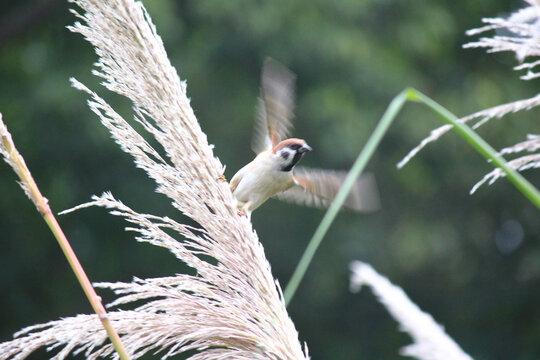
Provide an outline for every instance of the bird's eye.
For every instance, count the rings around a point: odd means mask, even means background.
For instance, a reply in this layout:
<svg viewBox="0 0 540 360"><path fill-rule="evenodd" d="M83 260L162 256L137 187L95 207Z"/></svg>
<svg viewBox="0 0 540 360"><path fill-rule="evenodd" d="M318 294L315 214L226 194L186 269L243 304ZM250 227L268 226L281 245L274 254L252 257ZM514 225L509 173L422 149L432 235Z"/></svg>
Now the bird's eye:
<svg viewBox="0 0 540 360"><path fill-rule="evenodd" d="M300 148L300 145L296 144L292 144L291 146L290 144L290 148L293 150L296 150Z"/></svg>

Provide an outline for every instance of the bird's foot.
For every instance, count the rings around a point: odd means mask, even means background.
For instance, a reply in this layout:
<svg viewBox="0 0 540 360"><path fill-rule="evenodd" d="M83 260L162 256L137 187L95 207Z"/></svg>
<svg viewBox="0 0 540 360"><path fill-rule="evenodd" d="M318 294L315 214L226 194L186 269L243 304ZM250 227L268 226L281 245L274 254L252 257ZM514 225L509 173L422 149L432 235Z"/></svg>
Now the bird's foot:
<svg viewBox="0 0 540 360"><path fill-rule="evenodd" d="M237 210L237 214L240 216L246 216L246 213L245 212L241 210Z"/></svg>
<svg viewBox="0 0 540 360"><path fill-rule="evenodd" d="M216 179L222 181L226 182L227 180L225 176L223 175L220 176Z"/></svg>

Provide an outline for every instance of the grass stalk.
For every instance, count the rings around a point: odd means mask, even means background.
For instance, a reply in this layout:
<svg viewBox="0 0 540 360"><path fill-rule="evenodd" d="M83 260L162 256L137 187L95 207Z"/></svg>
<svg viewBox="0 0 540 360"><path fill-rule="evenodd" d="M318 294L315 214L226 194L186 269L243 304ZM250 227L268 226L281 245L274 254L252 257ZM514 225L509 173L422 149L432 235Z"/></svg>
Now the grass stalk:
<svg viewBox="0 0 540 360"><path fill-rule="evenodd" d="M425 105L433 111L447 123L453 125L453 129L484 157L502 170L517 189L523 193L534 205L540 209L540 192L518 172L509 166L505 160L486 142L467 125L459 121L458 117L430 98L413 88L406 88L393 99L353 165L342 187L331 205L328 209L307 246L291 278L284 291L285 305L289 304L306 272L319 246L343 204L354 183L364 169L387 130L403 106L408 101L418 102Z"/></svg>
<svg viewBox="0 0 540 360"><path fill-rule="evenodd" d="M107 316L107 312L102 304L101 299L96 293L84 270L74 252L68 240L51 210L47 200L41 193L28 168L25 163L24 159L17 150L11 136L3 122L0 113L0 132L3 150L1 152L5 157L6 162L11 165L21 182L21 184L27 195L35 205L38 211L46 222L61 248L90 303L93 309L102 323L116 351L122 360L128 360L130 358L122 343L118 334Z"/></svg>
<svg viewBox="0 0 540 360"><path fill-rule="evenodd" d="M347 196L359 175L362 173L367 163L371 158L375 150L399 111L407 100L407 91L402 91L399 95L394 98L383 115L377 126L367 141L348 174L339 192L322 219L301 258L291 278L284 291L284 299L287 306L294 295L312 260L315 253L342 206Z"/></svg>
<svg viewBox="0 0 540 360"><path fill-rule="evenodd" d="M453 130L463 138L486 159L494 164L504 172L506 176L523 195L533 204L540 209L540 193L536 187L523 177L520 173L509 166L502 156L466 124L459 121L457 117L445 108L430 98L415 89L408 88L408 100L422 103L430 108L447 123L453 125Z"/></svg>

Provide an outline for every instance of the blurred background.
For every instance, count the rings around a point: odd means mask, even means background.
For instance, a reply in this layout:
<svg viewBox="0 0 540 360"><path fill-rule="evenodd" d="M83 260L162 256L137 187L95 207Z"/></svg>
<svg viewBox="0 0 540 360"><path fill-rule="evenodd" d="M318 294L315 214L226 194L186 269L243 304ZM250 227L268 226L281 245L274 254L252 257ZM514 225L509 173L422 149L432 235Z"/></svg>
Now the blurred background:
<svg viewBox="0 0 540 360"><path fill-rule="evenodd" d="M415 87L460 116L494 105L536 95L540 89L537 82L522 82L511 68L517 64L511 53L488 55L482 50L462 50L466 30L481 25L481 17L503 16L525 5L523 1L493 0L396 1L378 0L301 1L297 0L254 1L160 1L144 1L180 77L188 81L188 92L199 121L220 160L227 165L227 178L253 158L250 143L262 61L269 55L297 73L297 103L294 135L308 140L314 151L301 162L307 166L348 170L391 99L407 86ZM330 230L289 308L301 340L306 342L313 359L397 359L399 348L411 342L367 289L352 295L348 289L348 263L355 258L367 262L406 291L421 308L434 316L461 347L475 359L538 359L540 355L540 227L537 210L505 179L470 196L469 189L493 168L458 136L450 133L420 153L401 171L395 164L442 122L423 106L408 103L384 139L367 167L377 178L383 209L373 214L341 213ZM87 96L70 87L68 80L72 75L111 102L122 113L129 114L129 102L105 91L91 71L96 55L82 37L64 28L75 20L66 1L3 1L0 15L0 111L40 187L55 213L86 201L93 195L108 190L137 211L178 217L165 197L154 193L153 183L121 151L86 105ZM6 341L21 327L92 311L47 226L20 189L10 168L0 163L0 341ZM135 242L122 221L96 207L58 218L92 281L128 281L133 277L156 277L184 271L184 266L165 250ZM324 212L270 200L251 217L276 277L284 288ZM490 121L478 131L496 149L516 143L528 133L538 133L538 109ZM540 184L540 172L529 171L525 174L535 185ZM48 358L44 350L31 358Z"/></svg>

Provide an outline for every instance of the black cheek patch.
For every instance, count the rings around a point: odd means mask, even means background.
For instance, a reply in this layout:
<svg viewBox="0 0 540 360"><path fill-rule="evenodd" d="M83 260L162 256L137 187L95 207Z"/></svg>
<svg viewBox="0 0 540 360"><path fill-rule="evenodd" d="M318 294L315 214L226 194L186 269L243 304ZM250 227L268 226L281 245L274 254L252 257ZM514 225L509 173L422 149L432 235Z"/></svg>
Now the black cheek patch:
<svg viewBox="0 0 540 360"><path fill-rule="evenodd" d="M281 171L287 172L292 170L292 169L298 162L301 159L303 155L303 153L296 152L293 158L290 163L286 166L281 168Z"/></svg>
<svg viewBox="0 0 540 360"><path fill-rule="evenodd" d="M280 155L283 159L287 160L289 157L289 153L284 151L283 152L282 151Z"/></svg>

